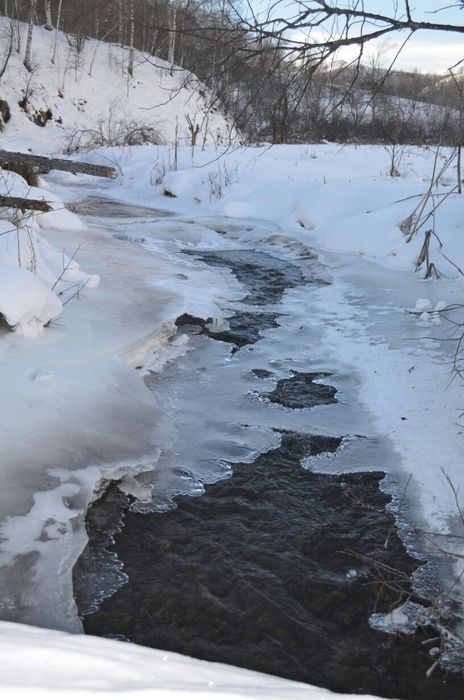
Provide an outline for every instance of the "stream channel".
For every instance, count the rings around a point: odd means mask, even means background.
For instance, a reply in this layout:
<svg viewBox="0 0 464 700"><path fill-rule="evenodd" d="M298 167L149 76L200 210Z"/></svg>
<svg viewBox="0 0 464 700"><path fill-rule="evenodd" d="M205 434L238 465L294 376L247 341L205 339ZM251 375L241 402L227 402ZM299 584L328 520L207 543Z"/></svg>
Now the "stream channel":
<svg viewBox="0 0 464 700"><path fill-rule="evenodd" d="M190 266L211 266L237 278L244 292L229 304L227 322L221 326L185 312L178 317L172 347L184 348L158 372L150 372L144 380L177 429L172 448L162 456L155 474L142 476L153 491L150 503L135 502L111 483L87 514L88 545L74 569L74 592L86 632L235 665L349 693L370 693L385 697L431 700L453 700L464 697L463 676L438 669L428 679L425 674L434 661L428 652L437 633L427 625L414 634L387 634L368 623L374 613L386 613L405 600L426 605L411 589L410 577L421 563L408 554L398 536L382 469L387 448L373 433L367 417L357 405L355 381L339 367L324 365L324 350L317 347L304 321L311 312L311 290L330 284L330 276L310 250L289 250L288 256L264 243L256 249L251 229L218 220L198 222L224 236L224 248L191 247L178 253ZM101 206L119 236L124 229L123 217L137 215L136 208L118 205L109 211ZM148 254L155 252L149 238L133 240L146 246ZM94 210L75 207L79 214L99 215L94 201ZM189 221L179 219L179 226L188 227ZM140 226L148 232L149 221Z"/></svg>

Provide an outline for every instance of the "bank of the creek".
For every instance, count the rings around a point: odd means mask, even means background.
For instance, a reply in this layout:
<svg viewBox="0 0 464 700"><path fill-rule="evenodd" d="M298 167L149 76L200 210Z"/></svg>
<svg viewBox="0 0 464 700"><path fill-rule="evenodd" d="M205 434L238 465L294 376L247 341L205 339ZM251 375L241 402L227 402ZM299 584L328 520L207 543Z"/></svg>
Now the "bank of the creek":
<svg viewBox="0 0 464 700"><path fill-rule="evenodd" d="M276 445L245 461L224 459L232 468L223 479L198 489L196 495L177 495L174 508L133 513L130 500L112 484L87 513L89 544L74 570L75 593L87 633L127 639L142 644L277 675L349 693L367 693L410 700L455 700L464 696L464 677L437 669L430 678L425 675L433 662L424 643L437 633L428 627L412 635L389 635L371 628L368 617L374 612L386 612L408 599L419 602L410 588L410 576L421 563L409 556L397 534L393 517L386 510L389 499L378 486L384 476L380 464L377 471L346 474L319 474L307 468L307 459L343 449L344 435L316 435L289 428L290 415L337 403L337 393L329 373L296 369L289 360L286 378L278 378L269 386L273 371L257 366L250 369L256 381L263 383L258 400L280 408L286 415L285 427L275 428ZM179 333L201 334L207 343L223 342L225 355L234 353L234 361L240 362L241 349L259 342L263 331L286 324L278 305L287 289L322 282L319 269L312 279L295 264L251 250L195 252L205 263L230 268L249 292L228 320L227 327L218 331L210 322L184 314L178 320ZM146 382L156 395L159 378L154 374ZM101 574L111 566L114 574L109 584Z"/></svg>

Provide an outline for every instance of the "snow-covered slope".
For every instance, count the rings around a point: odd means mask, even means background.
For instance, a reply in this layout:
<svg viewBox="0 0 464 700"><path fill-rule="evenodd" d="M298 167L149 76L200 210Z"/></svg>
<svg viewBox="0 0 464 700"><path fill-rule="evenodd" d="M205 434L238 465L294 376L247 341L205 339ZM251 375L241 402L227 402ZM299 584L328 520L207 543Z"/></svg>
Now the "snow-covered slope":
<svg viewBox="0 0 464 700"><path fill-rule="evenodd" d="M186 70L175 68L172 75L168 64L155 56L135 51L134 77L128 75L129 52L127 48L86 38L80 53L64 34L47 31L42 27L34 27L32 50L32 72L27 71L23 64L27 26L20 23L21 52L16 51L16 42L5 73L0 81L0 98L8 103L11 117L0 136L0 147L47 153L94 145L137 142L144 138L156 143L172 143L177 138L180 143L188 144L191 140L190 124L199 127L197 143L224 143L235 136L228 120L222 115L206 89L193 74ZM0 35L5 52L9 28L9 19L0 16ZM35 122L46 122L43 127Z"/></svg>

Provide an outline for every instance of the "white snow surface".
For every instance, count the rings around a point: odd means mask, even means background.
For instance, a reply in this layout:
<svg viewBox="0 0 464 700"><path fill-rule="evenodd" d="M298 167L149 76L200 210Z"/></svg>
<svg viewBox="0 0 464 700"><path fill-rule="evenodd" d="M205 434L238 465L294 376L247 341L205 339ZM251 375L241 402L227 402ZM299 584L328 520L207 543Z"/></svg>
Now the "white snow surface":
<svg viewBox="0 0 464 700"><path fill-rule="evenodd" d="M0 134L0 148L23 151L30 150L36 153L59 153L77 146L84 148L96 142L109 144L124 143L142 129L159 143L173 143L176 133L180 144L191 143L187 118L200 127L197 143L227 143L236 136L229 122L212 102L210 93L190 71L176 68L171 76L171 66L160 58L135 50L134 77L128 76L129 51L126 47L86 38L81 52L78 55L62 32L51 32L36 26L33 32L32 55L33 72L28 72L23 64L24 55L14 48L5 73L2 77L1 97L8 102L12 117ZM9 34L9 19L0 16L0 34L5 45ZM37 114L49 111L52 115L45 126L39 126L33 121ZM20 24L21 47L26 45L27 24ZM18 103L25 99L25 107L21 108Z"/></svg>
<svg viewBox="0 0 464 700"><path fill-rule="evenodd" d="M41 227L56 228L64 232L72 233L85 228L81 220L66 208L61 200L54 194L42 188L29 186L25 180L17 174L0 169L0 193L26 200L35 199L49 202L52 209L49 213L23 213L19 215L17 210L3 209L0 213L0 313L14 329L28 336L40 333L44 325L57 318L62 310L62 305L82 288L99 286L98 275L89 275L81 270L73 255L69 256L64 252L53 248L39 233Z"/></svg>
<svg viewBox="0 0 464 700"><path fill-rule="evenodd" d="M9 325L25 335L34 335L36 328L41 330L44 326L61 313L62 305L59 299L45 285L36 275L24 268L0 266L0 311Z"/></svg>
<svg viewBox="0 0 464 700"><path fill-rule="evenodd" d="M0 689L10 700L39 700L53 698L76 700L102 700L120 698L131 700L154 698L158 700L251 700L257 698L274 698L278 700L329 700L333 698L363 698L369 700L370 696L341 695L300 683L215 663L201 661L177 654L94 637L66 634L9 623L0 623Z"/></svg>

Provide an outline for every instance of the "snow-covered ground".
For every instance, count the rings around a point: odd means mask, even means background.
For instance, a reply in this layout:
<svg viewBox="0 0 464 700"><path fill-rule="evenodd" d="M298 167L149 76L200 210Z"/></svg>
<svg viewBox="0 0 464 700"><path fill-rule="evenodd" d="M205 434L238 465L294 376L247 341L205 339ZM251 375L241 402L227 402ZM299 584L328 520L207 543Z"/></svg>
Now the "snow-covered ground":
<svg viewBox="0 0 464 700"><path fill-rule="evenodd" d="M162 143L173 143L176 137L180 144L190 143L189 119L194 128L198 124L197 143L228 143L235 135L230 123L221 113L209 92L191 72L176 68L171 76L170 64L156 57L135 50L133 78L128 75L129 50L121 46L86 38L79 52L62 32L50 32L41 27L34 27L32 49L32 72L27 71L23 64L27 25L19 24L19 33L0 86L0 99L7 101L12 116L5 125L2 138L7 138L9 150L32 150L39 153L56 153L90 144L136 142L145 131L147 140ZM7 52L10 30L10 20L0 16L0 60ZM43 116L49 113L44 126L37 125ZM19 41L21 53L16 50Z"/></svg>

